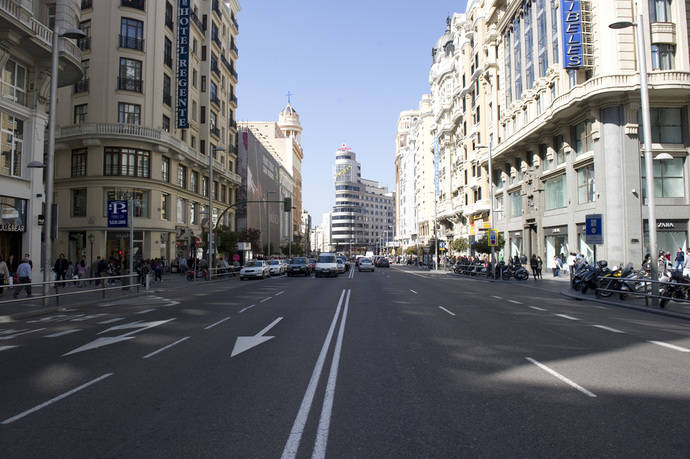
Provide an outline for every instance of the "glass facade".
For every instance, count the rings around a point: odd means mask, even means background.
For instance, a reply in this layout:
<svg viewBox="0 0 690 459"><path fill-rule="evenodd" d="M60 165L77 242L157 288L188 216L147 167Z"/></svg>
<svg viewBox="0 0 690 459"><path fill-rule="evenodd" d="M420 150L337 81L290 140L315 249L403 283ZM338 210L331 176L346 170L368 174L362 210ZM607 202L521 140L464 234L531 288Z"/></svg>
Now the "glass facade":
<svg viewBox="0 0 690 459"><path fill-rule="evenodd" d="M655 196L662 198L681 198L685 196L685 183L684 178L685 162L685 158L675 158L670 160L654 160L653 163ZM641 187L643 191L643 197L647 196L646 181L646 170L643 159L641 162Z"/></svg>
<svg viewBox="0 0 690 459"><path fill-rule="evenodd" d="M568 203L566 185L566 175L559 175L559 176L545 181L545 211L566 207Z"/></svg>

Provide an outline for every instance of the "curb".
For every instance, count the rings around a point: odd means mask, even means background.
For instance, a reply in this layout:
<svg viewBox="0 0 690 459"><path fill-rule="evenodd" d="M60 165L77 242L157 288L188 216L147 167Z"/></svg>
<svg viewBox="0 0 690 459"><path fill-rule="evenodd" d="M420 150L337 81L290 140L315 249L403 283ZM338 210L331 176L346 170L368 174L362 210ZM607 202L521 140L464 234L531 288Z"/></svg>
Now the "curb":
<svg viewBox="0 0 690 459"><path fill-rule="evenodd" d="M690 320L690 315L658 309L652 309L647 307L643 307L630 304L621 303L613 301L594 298L572 293L567 290L561 290L560 294L568 298L581 301L590 301L611 306L622 308L630 309L642 312L677 318L685 320Z"/></svg>

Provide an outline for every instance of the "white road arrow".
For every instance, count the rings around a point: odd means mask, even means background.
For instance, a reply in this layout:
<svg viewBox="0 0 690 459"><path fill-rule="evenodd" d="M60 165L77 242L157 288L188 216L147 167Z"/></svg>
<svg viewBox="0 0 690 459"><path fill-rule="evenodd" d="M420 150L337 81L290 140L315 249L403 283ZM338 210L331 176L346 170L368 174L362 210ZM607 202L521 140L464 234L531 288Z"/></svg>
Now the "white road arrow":
<svg viewBox="0 0 690 459"><path fill-rule="evenodd" d="M115 330L136 329L125 334L113 337L102 337L62 355L65 356L102 347L124 341L134 339L133 335L154 327L167 323L176 319L171 317L171 319L159 321L145 322L139 321L112 327L100 333L103 333Z"/></svg>
<svg viewBox="0 0 690 459"><path fill-rule="evenodd" d="M262 336L283 319L283 317L279 317L258 333L256 335L247 337L241 336L237 338L236 342L231 354L231 358L239 354L274 338L274 336Z"/></svg>

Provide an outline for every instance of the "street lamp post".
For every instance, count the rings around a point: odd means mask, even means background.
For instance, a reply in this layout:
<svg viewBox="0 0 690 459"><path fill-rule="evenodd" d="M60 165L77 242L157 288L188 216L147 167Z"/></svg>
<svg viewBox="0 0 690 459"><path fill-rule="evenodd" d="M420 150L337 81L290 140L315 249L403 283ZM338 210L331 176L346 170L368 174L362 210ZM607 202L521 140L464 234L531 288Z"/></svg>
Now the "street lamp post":
<svg viewBox="0 0 690 459"><path fill-rule="evenodd" d="M213 160L217 151L225 151L225 147L219 147L213 146L208 159L209 172L208 195L209 200L208 217L209 230L208 241L208 259L209 277L212 272L213 264L214 241L213 232L212 216L213 214L213 193L214 189L213 184Z"/></svg>
<svg viewBox="0 0 690 459"><path fill-rule="evenodd" d="M269 202L269 198L268 198L270 194L277 194L277 192L275 191L267 191L266 196L266 208L267 230L267 255L266 259L270 259L271 246L270 235L270 221Z"/></svg>
<svg viewBox="0 0 690 459"><path fill-rule="evenodd" d="M83 31L76 29L70 29L58 34L58 29L56 25L52 34L51 58L50 95L48 129L48 150L46 156L45 194L44 227L44 248L42 260L43 274L43 297L44 295L43 304L46 308L48 304L50 273L50 266L52 247L52 231L54 214L52 210L53 200L54 176L55 134L56 101L57 97L58 65L58 58L59 54L58 43L59 38L68 38L75 39L87 37Z"/></svg>
<svg viewBox="0 0 690 459"><path fill-rule="evenodd" d="M89 266L90 268L90 272L89 277L93 277L93 248L95 237L93 233L90 233L87 237L89 241L90 245L90 262Z"/></svg>
<svg viewBox="0 0 690 459"><path fill-rule="evenodd" d="M491 230L494 230L494 200L493 177L492 159L492 155L493 134L490 135L490 141L488 146L482 145L478 145L474 148L488 148L488 169L489 189L490 205L489 214L490 224ZM496 263L495 252L495 248L492 244L491 249L491 265L493 269Z"/></svg>
<svg viewBox="0 0 690 459"><path fill-rule="evenodd" d="M630 27L636 28L638 70L640 75L640 91L643 129L646 178L648 217L649 247L652 258L650 265L650 279L655 282L658 278L657 256L658 257L656 212L655 205L655 194L653 168L651 129L646 60L643 21L643 15L639 14L636 23L629 21L617 21L608 26L613 29L622 29ZM658 305L658 284L652 282L652 301L654 305Z"/></svg>

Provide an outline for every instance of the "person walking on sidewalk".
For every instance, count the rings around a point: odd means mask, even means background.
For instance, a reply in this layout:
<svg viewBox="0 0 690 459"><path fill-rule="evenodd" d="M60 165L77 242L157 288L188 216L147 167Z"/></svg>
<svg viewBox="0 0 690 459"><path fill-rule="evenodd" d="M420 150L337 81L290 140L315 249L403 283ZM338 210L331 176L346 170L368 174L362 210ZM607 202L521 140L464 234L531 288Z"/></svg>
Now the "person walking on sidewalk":
<svg viewBox="0 0 690 459"><path fill-rule="evenodd" d="M0 296L4 291L4 286L9 284L10 273L7 265L1 254L0 256Z"/></svg>
<svg viewBox="0 0 690 459"><path fill-rule="evenodd" d="M19 265L17 269L18 285L14 293L14 298L18 297L22 289L22 285L24 285L27 292L28 297L32 296L31 287L32 270L29 258L25 258Z"/></svg>
<svg viewBox="0 0 690 459"><path fill-rule="evenodd" d="M675 256L675 271L679 273L681 273L683 270L685 262L685 258L684 253L682 248L679 248Z"/></svg>
<svg viewBox="0 0 690 459"><path fill-rule="evenodd" d="M566 260L567 265L568 267L568 271L570 276L570 280L572 281L576 259L575 253L571 252L570 252Z"/></svg>
<svg viewBox="0 0 690 459"><path fill-rule="evenodd" d="M534 253L531 257L530 262L530 266L532 270L533 275L533 279L536 281L538 278L538 262L537 257Z"/></svg>
<svg viewBox="0 0 690 459"><path fill-rule="evenodd" d="M66 280L65 278L66 274L69 264L68 260L66 260L64 255L65 254L61 253L56 261L54 266L54 270L56 274L56 281L62 280Z"/></svg>

